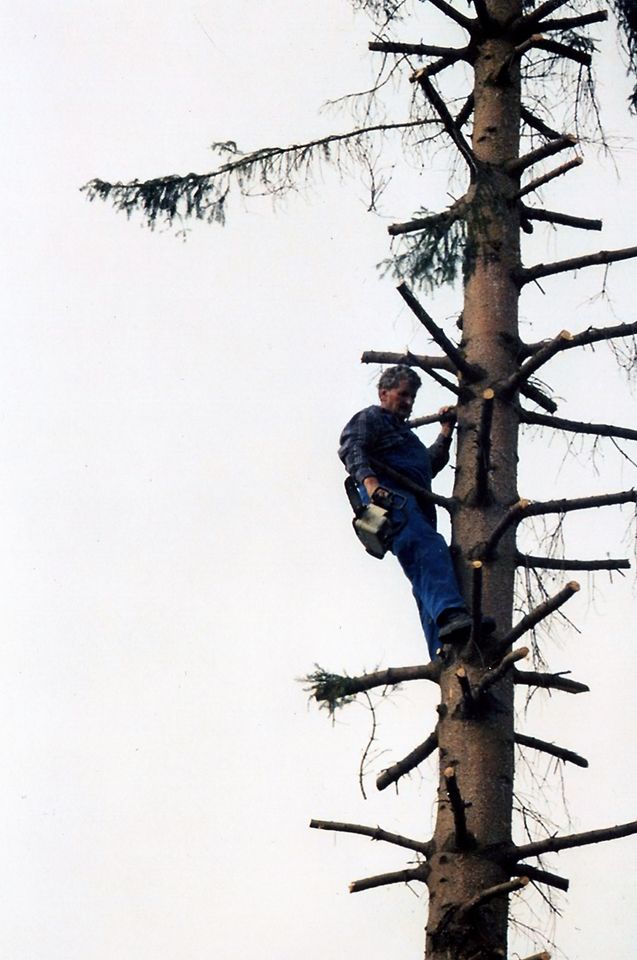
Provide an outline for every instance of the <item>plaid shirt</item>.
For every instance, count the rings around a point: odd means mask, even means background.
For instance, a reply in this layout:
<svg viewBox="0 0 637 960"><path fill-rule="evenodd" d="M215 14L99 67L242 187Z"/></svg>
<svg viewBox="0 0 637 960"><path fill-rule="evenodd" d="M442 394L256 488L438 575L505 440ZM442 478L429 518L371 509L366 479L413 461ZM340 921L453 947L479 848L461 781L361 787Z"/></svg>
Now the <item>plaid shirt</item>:
<svg viewBox="0 0 637 960"><path fill-rule="evenodd" d="M375 404L359 412L345 426L340 439L339 455L349 474L360 484L368 476L382 476L382 470L371 466L371 460L386 465L398 471L420 486L431 490L431 479L448 463L451 438L440 434L435 442L428 448L419 440L405 421Z"/></svg>

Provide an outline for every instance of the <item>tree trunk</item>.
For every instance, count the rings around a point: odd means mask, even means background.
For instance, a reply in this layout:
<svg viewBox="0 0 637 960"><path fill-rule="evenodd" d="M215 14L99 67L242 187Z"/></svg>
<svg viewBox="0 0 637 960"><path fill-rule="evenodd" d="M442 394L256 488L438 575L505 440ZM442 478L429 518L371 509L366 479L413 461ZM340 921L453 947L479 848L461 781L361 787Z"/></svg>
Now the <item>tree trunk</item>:
<svg viewBox="0 0 637 960"><path fill-rule="evenodd" d="M518 306L519 290L513 278L520 262L519 215L511 200L519 183L503 171L503 164L519 155L520 85L517 61L507 69L513 54L513 43L505 33L502 37L479 39L475 66L473 150L478 162L468 229L463 324L463 346L467 360L483 369L482 379L471 384L459 403L457 469L454 493L458 506L453 519L453 549L463 593L471 604L471 560L480 554L479 548L508 507L518 499L516 484L518 419L513 405L497 398L497 386L517 370ZM461 661L453 656L442 671L439 727L440 769L439 802L428 881L430 901L427 929L427 957L431 960L506 957L508 898L503 894L464 914L459 908L489 888L509 880L509 871L485 852L485 848L510 844L513 779L513 684L510 677L501 681L485 703L474 709L463 692L457 674ZM503 636L511 625L515 563L515 538L513 530L500 541L496 556L483 567L483 610L497 619L497 634ZM496 389L486 489L477 482L479 460L488 455L478 442L484 389ZM494 643L482 639L473 655L462 664L470 685L474 687L494 660ZM460 843L447 783L451 767L466 811L467 837ZM491 16L501 24L521 12L518 0L493 0L487 5Z"/></svg>

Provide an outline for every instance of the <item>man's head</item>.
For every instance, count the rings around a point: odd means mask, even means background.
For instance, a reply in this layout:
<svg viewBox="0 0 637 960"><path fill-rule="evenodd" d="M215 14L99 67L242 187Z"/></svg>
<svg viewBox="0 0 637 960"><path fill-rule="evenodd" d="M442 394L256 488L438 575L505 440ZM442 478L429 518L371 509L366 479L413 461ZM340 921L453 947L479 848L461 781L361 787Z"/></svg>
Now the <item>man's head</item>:
<svg viewBox="0 0 637 960"><path fill-rule="evenodd" d="M414 400L421 383L420 377L409 367L401 365L386 368L378 382L380 406L404 420L408 418L411 412Z"/></svg>

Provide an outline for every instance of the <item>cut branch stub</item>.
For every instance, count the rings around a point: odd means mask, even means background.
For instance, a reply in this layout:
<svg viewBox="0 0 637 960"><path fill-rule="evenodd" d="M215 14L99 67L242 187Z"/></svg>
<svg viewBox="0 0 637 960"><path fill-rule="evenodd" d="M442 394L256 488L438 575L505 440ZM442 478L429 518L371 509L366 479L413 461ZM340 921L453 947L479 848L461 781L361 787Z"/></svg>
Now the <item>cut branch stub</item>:
<svg viewBox="0 0 637 960"><path fill-rule="evenodd" d="M480 642L481 637L482 615L482 597L483 575L483 565L481 561L476 560L471 563L472 569L472 621L471 642L475 644Z"/></svg>
<svg viewBox="0 0 637 960"><path fill-rule="evenodd" d="M420 744L404 758L386 769L377 777L376 784L377 790L382 791L392 784L397 782L401 777L409 773L430 756L436 749L438 745L438 737L437 730L434 730L424 742Z"/></svg>
<svg viewBox="0 0 637 960"><path fill-rule="evenodd" d="M503 653L518 639L525 633L532 629L542 620L558 609L571 597L580 590L580 585L575 581L570 581L557 594L543 602L531 611L506 635L498 642L498 650Z"/></svg>
<svg viewBox="0 0 637 960"><path fill-rule="evenodd" d="M564 349L573 340L573 336L568 330L562 330L554 339L550 341L541 349L534 353L504 385L501 390L503 396L510 397L519 387L522 383L528 381L529 377L556 354Z"/></svg>
<svg viewBox="0 0 637 960"><path fill-rule="evenodd" d="M482 505L488 500L488 485L491 455L491 432L495 393L492 388L486 388L482 395L483 400L476 439L477 455L476 480L476 505Z"/></svg>
<svg viewBox="0 0 637 960"><path fill-rule="evenodd" d="M552 180L565 174L571 170L583 164L583 157L577 156L544 175L534 179L528 183L515 194L513 199L519 199L525 195L539 188Z"/></svg>
<svg viewBox="0 0 637 960"><path fill-rule="evenodd" d="M510 161L505 166L506 172L511 176L519 174L532 165L558 153L565 149L575 146L578 138L570 134L566 134L557 140L552 140L540 147L523 156Z"/></svg>
<svg viewBox="0 0 637 960"><path fill-rule="evenodd" d="M419 881L426 882L430 872L430 867L426 864L422 864L415 868L409 868L391 873L387 873L363 879L350 883L349 888L350 893L362 892L367 890L398 883L409 883L415 881Z"/></svg>
<svg viewBox="0 0 637 960"><path fill-rule="evenodd" d="M570 884L569 880L558 875L527 864L517 864L511 871L512 876L527 876L532 882L545 884L567 892L569 888Z"/></svg>
<svg viewBox="0 0 637 960"><path fill-rule="evenodd" d="M501 679L512 669L515 664L529 655L529 648L523 647L518 650L512 651L504 656L500 663L484 676L475 688L474 697L477 699L485 694L488 689L489 689Z"/></svg>
<svg viewBox="0 0 637 960"><path fill-rule="evenodd" d="M483 905L496 897L505 896L524 888L529 882L529 877L523 876L518 878L486 889L472 898L464 904L458 907L456 914L457 920L465 916L472 911Z"/></svg>
<svg viewBox="0 0 637 960"><path fill-rule="evenodd" d="M457 782L455 769L450 766L444 770L443 775L445 782L447 793L452 810L456 837L456 845L459 850L464 850L472 846L475 842L467 827L466 816L466 810L471 804L464 801L461 795Z"/></svg>

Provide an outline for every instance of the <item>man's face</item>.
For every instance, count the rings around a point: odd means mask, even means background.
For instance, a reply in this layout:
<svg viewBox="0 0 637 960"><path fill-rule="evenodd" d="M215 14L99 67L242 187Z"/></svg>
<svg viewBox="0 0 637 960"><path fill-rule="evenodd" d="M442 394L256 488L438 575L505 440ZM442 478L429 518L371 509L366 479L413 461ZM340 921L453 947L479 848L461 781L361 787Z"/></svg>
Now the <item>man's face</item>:
<svg viewBox="0 0 637 960"><path fill-rule="evenodd" d="M412 387L407 380L401 380L397 386L390 389L381 389L379 393L380 404L382 408L394 414L401 419L405 420L410 416L417 390Z"/></svg>

